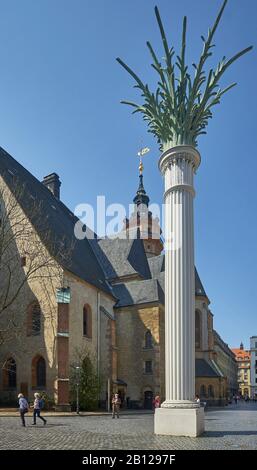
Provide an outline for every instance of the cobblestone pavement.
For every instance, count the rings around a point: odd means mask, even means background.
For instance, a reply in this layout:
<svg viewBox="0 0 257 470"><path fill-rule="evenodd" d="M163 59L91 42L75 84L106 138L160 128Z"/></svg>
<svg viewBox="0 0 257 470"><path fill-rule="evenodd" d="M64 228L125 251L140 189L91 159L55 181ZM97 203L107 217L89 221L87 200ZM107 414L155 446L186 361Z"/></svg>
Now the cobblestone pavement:
<svg viewBox="0 0 257 470"><path fill-rule="evenodd" d="M12 416L0 417L0 449L69 449L92 450L100 449L149 450L208 449L257 449L257 403L241 403L223 408L210 410L205 413L206 431L203 436L196 438L157 436L153 434L153 414L128 413L121 414L120 419L112 420L110 415L98 416L48 416L46 426L38 422L36 426L32 426L32 419L29 415L26 419L27 427L21 427L19 416Z"/></svg>

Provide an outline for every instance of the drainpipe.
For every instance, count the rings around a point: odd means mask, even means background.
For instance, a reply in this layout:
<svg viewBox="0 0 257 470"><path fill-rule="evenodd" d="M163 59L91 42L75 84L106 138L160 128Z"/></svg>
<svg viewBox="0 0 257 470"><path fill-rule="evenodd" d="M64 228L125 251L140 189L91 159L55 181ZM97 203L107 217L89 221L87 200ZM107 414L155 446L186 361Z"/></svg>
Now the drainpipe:
<svg viewBox="0 0 257 470"><path fill-rule="evenodd" d="M97 373L99 379L100 373L100 334L100 291L98 291L97 294Z"/></svg>

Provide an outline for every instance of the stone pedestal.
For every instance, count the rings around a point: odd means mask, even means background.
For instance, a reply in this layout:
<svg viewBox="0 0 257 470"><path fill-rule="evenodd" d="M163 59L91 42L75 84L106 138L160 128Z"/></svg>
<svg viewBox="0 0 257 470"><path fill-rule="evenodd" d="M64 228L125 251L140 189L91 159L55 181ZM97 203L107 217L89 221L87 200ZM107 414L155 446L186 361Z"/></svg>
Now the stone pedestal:
<svg viewBox="0 0 257 470"><path fill-rule="evenodd" d="M164 199L165 207L165 376L166 398L160 409L156 409L155 422L155 433L188 436L196 436L204 432L204 412L194 400L195 396L195 289L194 266L194 241L193 208L194 188L193 181L194 173L200 163L200 154L191 146L184 145L170 148L161 155L159 163L160 170L164 177L165 187Z"/></svg>
<svg viewBox="0 0 257 470"><path fill-rule="evenodd" d="M154 423L155 434L178 436L196 437L200 435L204 432L204 407L199 407L197 408L186 409L170 408L158 408L155 410Z"/></svg>

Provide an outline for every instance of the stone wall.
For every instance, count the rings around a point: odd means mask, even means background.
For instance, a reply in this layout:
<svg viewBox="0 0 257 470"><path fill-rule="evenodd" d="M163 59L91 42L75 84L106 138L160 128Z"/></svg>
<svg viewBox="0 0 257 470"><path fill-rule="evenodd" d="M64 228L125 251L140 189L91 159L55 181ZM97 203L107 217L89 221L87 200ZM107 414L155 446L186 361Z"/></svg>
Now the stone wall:
<svg viewBox="0 0 257 470"><path fill-rule="evenodd" d="M17 401L17 394L22 390L31 401L36 390L33 384L33 369L32 364L36 357L44 358L46 365L46 387L42 387L53 399L56 394L55 382L57 373L56 352L56 335L57 313L56 290L60 285L62 277L62 271L56 262L50 255L19 205L3 181L1 179L0 184L3 193L6 200L1 204L13 204L15 208L9 218L9 228L13 238L6 253L7 263L12 268L12 274L10 279L11 287L9 294L10 299L17 291L17 286L21 288L18 294L8 308L0 313L0 329L7 329L1 345L0 354L1 375L0 380L0 399L2 403L13 400ZM40 307L40 334L29 334L31 323L29 308L32 302L37 302ZM16 361L16 388L10 389L3 380L6 373L6 360L11 357ZM2 293L6 288L5 279L0 278ZM27 260L25 264L20 262L23 257ZM9 261L10 252L12 256L11 265ZM5 274L2 268L0 274Z"/></svg>
<svg viewBox="0 0 257 470"><path fill-rule="evenodd" d="M163 352L160 348L160 333L163 337L163 327L160 328L161 321L163 321L163 312L158 305L146 305L120 308L116 310L115 314L116 320L116 327L118 354L118 359L117 372L118 378L127 384L126 395L135 406L144 407L144 393L150 390L154 396L163 393L163 384L161 384L161 376L163 376L160 365L163 358ZM145 348L145 335L148 330L151 332L153 339L153 348ZM152 374L145 371L145 361L152 361Z"/></svg>
<svg viewBox="0 0 257 470"><path fill-rule="evenodd" d="M115 300L109 295L99 291L94 287L83 281L70 273L66 272L65 281L70 288L71 292L70 312L69 343L69 365L79 362L79 357L85 353L89 353L94 363L96 371L98 371L101 383L101 393L99 399L102 401L106 399L107 383L108 379L112 379L116 378L115 368L115 361L113 357L115 354L115 333L113 307ZM83 336L83 309L84 305L89 306L92 314L92 337Z"/></svg>

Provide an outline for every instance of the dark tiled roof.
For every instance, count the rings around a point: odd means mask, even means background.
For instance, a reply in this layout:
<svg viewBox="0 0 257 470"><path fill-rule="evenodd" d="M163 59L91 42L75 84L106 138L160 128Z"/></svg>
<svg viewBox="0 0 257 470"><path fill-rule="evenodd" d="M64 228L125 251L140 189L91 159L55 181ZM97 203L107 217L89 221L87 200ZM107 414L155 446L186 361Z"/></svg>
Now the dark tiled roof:
<svg viewBox="0 0 257 470"><path fill-rule="evenodd" d="M165 257L161 255L147 259L143 244L143 240L139 239L130 240L126 239L103 239L97 240L96 236L92 239L77 240L74 235L74 225L78 220L74 215L60 200L56 199L50 191L30 173L0 147L0 173L4 178L10 189L14 190L14 185L18 183L23 188L19 202L24 211L47 246L51 254L56 257L59 262L63 267L96 287L113 295L114 291L106 279L112 281L126 277L140 277L144 280L155 280L155 283L143 283L138 280L137 285L133 284L129 287L127 282L115 288L115 295L121 294L120 305L128 301L128 305L136 303L137 299L139 303L156 301L159 299L163 304ZM196 295L206 295L206 294L196 269L195 272L195 287ZM38 213L33 215L34 203L38 204ZM70 256L62 256L62 252L71 253ZM48 235L44 241L44 233Z"/></svg>
<svg viewBox="0 0 257 470"><path fill-rule="evenodd" d="M114 238L116 239L108 239L92 240L91 243L98 258L106 274L107 280L113 280L119 278L138 275L144 279L150 279L151 275L148 264L146 255L144 250L143 241L140 239L132 239L134 240Z"/></svg>
<svg viewBox="0 0 257 470"><path fill-rule="evenodd" d="M114 307L122 307L142 304L149 303L158 302L164 304L164 294L162 289L157 279L148 279L150 280L136 281L131 281L126 283L113 285L113 289L116 297L119 299Z"/></svg>
<svg viewBox="0 0 257 470"><path fill-rule="evenodd" d="M195 270L195 292L196 296L203 296L207 297L207 295L201 281L198 273L196 267Z"/></svg>
<svg viewBox="0 0 257 470"><path fill-rule="evenodd" d="M148 259L149 267L151 272L152 278L157 278L162 286L163 290L165 289L164 282L165 261L165 257L162 253L161 255L149 258ZM196 268L195 269L195 294L200 296L204 296L208 297L203 286Z"/></svg>
<svg viewBox="0 0 257 470"><path fill-rule="evenodd" d="M27 216L35 228L43 242L46 244L49 251L63 267L99 289L112 294L112 291L105 279L105 275L88 239L78 240L74 235L74 225L78 220L68 208L49 191L46 187L4 150L0 146L0 173L11 191L15 192L19 203ZM69 254L66 256L61 256L64 251ZM17 193L17 188L23 188ZM34 210L37 205L37 211Z"/></svg>
<svg viewBox="0 0 257 470"><path fill-rule="evenodd" d="M218 370L212 362L204 359L198 359L198 357L195 361L195 373L196 377L220 377L221 375Z"/></svg>

